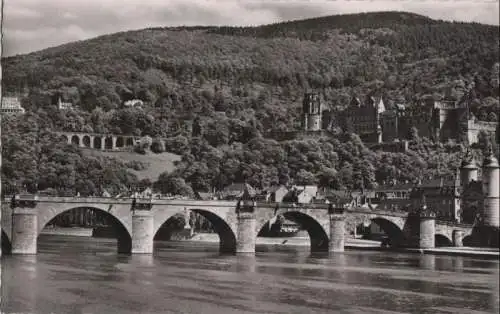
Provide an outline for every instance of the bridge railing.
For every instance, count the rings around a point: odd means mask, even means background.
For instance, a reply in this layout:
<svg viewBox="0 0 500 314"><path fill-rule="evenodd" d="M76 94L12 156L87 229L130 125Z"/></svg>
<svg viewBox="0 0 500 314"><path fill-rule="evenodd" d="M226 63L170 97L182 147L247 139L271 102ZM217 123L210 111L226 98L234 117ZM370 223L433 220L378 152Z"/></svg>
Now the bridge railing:
<svg viewBox="0 0 500 314"><path fill-rule="evenodd" d="M473 224L463 223L464 222L459 222L448 220L446 220L436 219L436 222L445 225L459 227L468 228L472 228L473 226Z"/></svg>

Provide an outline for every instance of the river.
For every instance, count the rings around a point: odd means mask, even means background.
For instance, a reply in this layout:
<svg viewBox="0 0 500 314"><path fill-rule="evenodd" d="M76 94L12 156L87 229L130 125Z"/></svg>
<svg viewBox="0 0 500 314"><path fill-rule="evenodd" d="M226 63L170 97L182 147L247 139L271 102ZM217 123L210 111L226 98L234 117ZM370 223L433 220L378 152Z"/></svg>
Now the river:
<svg viewBox="0 0 500 314"><path fill-rule="evenodd" d="M116 254L114 240L59 236L40 236L38 245L39 253L35 256L2 256L2 313L104 313L198 313L209 314L232 313L267 313L271 314L310 313L499 313L499 261L473 258L367 251L349 251L331 256L309 254L307 247L258 246L256 256L218 255L218 244L179 242L157 242L154 256L125 256Z"/></svg>

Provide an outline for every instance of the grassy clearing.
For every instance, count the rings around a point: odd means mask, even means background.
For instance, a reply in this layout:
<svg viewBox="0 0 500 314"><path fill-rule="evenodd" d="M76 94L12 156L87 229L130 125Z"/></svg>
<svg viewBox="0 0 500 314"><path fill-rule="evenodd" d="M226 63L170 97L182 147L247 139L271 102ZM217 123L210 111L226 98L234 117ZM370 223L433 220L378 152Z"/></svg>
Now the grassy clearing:
<svg viewBox="0 0 500 314"><path fill-rule="evenodd" d="M101 156L115 158L123 162L138 161L145 164L147 168L139 171L130 168L129 171L137 175L138 179L144 179L148 178L152 181L156 181L158 177L162 172L175 170L174 161L180 160L181 156L166 152L159 154L155 154L148 151L147 155L143 155L129 151L121 151L117 152L107 151L85 150L85 153L91 156Z"/></svg>

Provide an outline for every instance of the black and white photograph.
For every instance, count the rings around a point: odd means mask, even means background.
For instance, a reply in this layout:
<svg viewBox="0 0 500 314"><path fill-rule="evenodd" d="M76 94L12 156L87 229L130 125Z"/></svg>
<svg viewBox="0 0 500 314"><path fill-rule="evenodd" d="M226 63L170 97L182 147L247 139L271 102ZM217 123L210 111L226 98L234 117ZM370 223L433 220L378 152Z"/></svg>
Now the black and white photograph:
<svg viewBox="0 0 500 314"><path fill-rule="evenodd" d="M0 314L366 314L414 313L473 314L500 313L500 35L499 0L1 0L0 171Z"/></svg>

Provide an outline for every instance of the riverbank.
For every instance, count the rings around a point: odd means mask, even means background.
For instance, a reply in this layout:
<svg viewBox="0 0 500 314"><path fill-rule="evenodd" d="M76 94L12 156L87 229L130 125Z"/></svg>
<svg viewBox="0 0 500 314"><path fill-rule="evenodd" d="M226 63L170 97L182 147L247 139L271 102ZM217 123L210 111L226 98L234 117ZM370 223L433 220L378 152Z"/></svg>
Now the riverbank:
<svg viewBox="0 0 500 314"><path fill-rule="evenodd" d="M490 248L464 247L438 247L440 248L424 249L404 249L404 252L408 252L424 254L443 255L461 256L472 257L477 257L500 260L500 253L498 249Z"/></svg>
<svg viewBox="0 0 500 314"><path fill-rule="evenodd" d="M51 227L47 227L42 230L40 234L43 235L50 235L71 236L88 237L92 237L93 232L93 228L83 228L79 227L63 228L56 227L52 228Z"/></svg>

